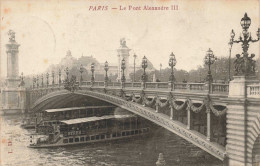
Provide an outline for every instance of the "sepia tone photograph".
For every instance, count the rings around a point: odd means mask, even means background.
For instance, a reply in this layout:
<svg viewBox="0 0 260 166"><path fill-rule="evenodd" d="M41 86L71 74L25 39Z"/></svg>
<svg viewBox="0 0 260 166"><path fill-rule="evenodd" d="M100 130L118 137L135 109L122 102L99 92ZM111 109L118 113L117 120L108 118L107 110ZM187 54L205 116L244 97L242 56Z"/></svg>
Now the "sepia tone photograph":
<svg viewBox="0 0 260 166"><path fill-rule="evenodd" d="M260 16L260 0L119 0L0 0L0 166L224 166L260 166Z"/></svg>

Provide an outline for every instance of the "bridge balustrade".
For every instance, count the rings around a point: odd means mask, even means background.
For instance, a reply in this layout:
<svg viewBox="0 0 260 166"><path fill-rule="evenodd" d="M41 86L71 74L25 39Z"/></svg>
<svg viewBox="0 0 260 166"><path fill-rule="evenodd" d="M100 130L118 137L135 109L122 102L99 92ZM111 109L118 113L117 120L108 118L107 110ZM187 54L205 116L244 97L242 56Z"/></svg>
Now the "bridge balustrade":
<svg viewBox="0 0 260 166"><path fill-rule="evenodd" d="M135 83L130 82L126 82L125 85L126 89L128 87L133 87L133 84Z"/></svg>
<svg viewBox="0 0 260 166"><path fill-rule="evenodd" d="M153 88L153 89L158 87L158 84L155 82L147 82L146 84L146 88Z"/></svg>
<svg viewBox="0 0 260 166"><path fill-rule="evenodd" d="M167 89L168 87L168 82L158 82L157 84L159 85L157 86L158 88Z"/></svg>
<svg viewBox="0 0 260 166"><path fill-rule="evenodd" d="M81 86L87 86L89 82L87 81L82 81L81 84Z"/></svg>
<svg viewBox="0 0 260 166"><path fill-rule="evenodd" d="M188 83L189 85L190 90L205 90L205 84L203 83Z"/></svg>
<svg viewBox="0 0 260 166"><path fill-rule="evenodd" d="M247 85L247 93L248 97L259 98L260 98L260 84L254 84L252 85Z"/></svg>
<svg viewBox="0 0 260 166"><path fill-rule="evenodd" d="M174 89L177 90L198 91L203 91L207 92L207 88L208 88L207 84L203 83L181 83L178 82L174 83ZM111 87L122 87L122 83L120 82L108 82L105 84L105 82L101 81L92 82L88 81L84 81L80 83L79 82L79 86L96 87L102 87L106 86ZM37 91L37 96L42 96L52 91L59 90L64 87L64 83L60 84L51 85L48 87L40 87L32 89L32 90ZM146 82L144 87L148 88L149 89L169 89L169 83L167 82ZM227 84L223 84L213 83L212 86L212 92L219 93L228 93L229 89L229 85ZM259 96L259 85L252 85L248 87L248 94L252 96ZM140 82L125 82L124 84L124 88L142 88L142 83Z"/></svg>
<svg viewBox="0 0 260 166"><path fill-rule="evenodd" d="M141 82L134 82L133 85L133 87L141 87Z"/></svg>
<svg viewBox="0 0 260 166"><path fill-rule="evenodd" d="M94 82L93 85L94 86L104 86L104 82L102 81L96 81L98 82Z"/></svg>
<svg viewBox="0 0 260 166"><path fill-rule="evenodd" d="M213 92L228 92L229 90L229 85L228 84L224 84L214 83L213 82L212 87Z"/></svg>
<svg viewBox="0 0 260 166"><path fill-rule="evenodd" d="M111 87L120 87L121 85L121 83L119 82L108 82L107 85Z"/></svg>

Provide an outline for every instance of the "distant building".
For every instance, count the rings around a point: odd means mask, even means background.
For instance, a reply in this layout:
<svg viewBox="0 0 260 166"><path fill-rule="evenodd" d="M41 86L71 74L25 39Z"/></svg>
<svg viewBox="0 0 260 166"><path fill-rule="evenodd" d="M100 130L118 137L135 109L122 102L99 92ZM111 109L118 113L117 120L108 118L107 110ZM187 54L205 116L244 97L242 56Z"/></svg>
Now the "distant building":
<svg viewBox="0 0 260 166"><path fill-rule="evenodd" d="M88 71L88 74L90 74L91 64L94 63L95 65L95 72L94 72L96 80L103 80L105 73L104 67L104 63L100 63L92 56L83 56L83 55L79 58L77 59L73 57L71 52L72 51L68 50L64 58L62 58L59 64L50 66L47 71L50 75L54 70L55 74L55 80L58 80L58 71L61 70L61 79L64 79L66 75L64 71L68 66L69 71L70 70L74 68L78 68L79 69L81 65ZM117 55L118 60L118 64L113 64L109 63L108 77L115 78L113 81L118 80L116 81L120 81L121 75L121 62L124 57L126 64L125 74L127 81L131 81L129 75L134 72L134 65L133 63L129 64L129 53L130 49L126 46L126 41L122 38L120 41L120 46L117 50L118 56ZM155 70L151 62L148 59L148 67L146 70L148 73ZM135 67L135 71L137 71L141 69L141 63L136 63Z"/></svg>

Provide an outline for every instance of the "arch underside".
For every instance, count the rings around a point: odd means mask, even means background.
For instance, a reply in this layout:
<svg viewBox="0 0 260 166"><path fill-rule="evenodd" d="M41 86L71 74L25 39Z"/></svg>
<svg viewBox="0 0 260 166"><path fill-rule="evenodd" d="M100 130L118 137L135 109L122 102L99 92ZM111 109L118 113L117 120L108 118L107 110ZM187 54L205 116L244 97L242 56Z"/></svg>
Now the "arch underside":
<svg viewBox="0 0 260 166"><path fill-rule="evenodd" d="M147 107L141 105L131 101L127 101L119 97L103 93L86 90L79 90L73 93L68 91L52 92L57 94L56 95L48 94L45 96L41 98L36 101L37 104L33 106L32 111L37 111L51 107L59 107L63 104L58 103L63 103L72 100L79 100L85 98L83 97L88 97L104 101L111 104L118 106L140 116L168 130L190 142L204 150L210 154L223 161L225 157L225 148L217 143L208 141L205 136L196 131L187 129L187 126L175 120L171 120L168 116L161 113L156 113L154 109ZM48 95L51 97L48 99Z"/></svg>

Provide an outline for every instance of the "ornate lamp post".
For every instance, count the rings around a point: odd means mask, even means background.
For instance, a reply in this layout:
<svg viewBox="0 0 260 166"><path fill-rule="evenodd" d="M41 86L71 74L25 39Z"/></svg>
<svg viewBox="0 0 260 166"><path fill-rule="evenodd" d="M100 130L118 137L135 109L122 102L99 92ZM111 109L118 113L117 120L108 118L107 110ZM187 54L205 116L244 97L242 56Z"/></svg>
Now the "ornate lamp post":
<svg viewBox="0 0 260 166"><path fill-rule="evenodd" d="M108 81L108 78L107 73L109 68L108 63L106 60L104 68L105 72L105 85Z"/></svg>
<svg viewBox="0 0 260 166"><path fill-rule="evenodd" d="M161 79L161 74L162 64L160 62L160 81Z"/></svg>
<svg viewBox="0 0 260 166"><path fill-rule="evenodd" d="M232 81L231 80L231 54L234 38L235 34L234 33L233 28L230 35L231 37L229 44L228 42L229 48L229 59L228 66L229 64L228 69L228 82Z"/></svg>
<svg viewBox="0 0 260 166"><path fill-rule="evenodd" d="M91 65L91 70L92 74L91 79L92 85L94 82L94 78L95 64L93 62Z"/></svg>
<svg viewBox="0 0 260 166"><path fill-rule="evenodd" d="M148 66L147 62L147 58L144 56L142 60L142 66L143 70L142 81L145 82L147 81L147 76L145 70Z"/></svg>
<svg viewBox="0 0 260 166"><path fill-rule="evenodd" d="M38 89L39 86L39 76L37 74L36 81L36 85Z"/></svg>
<svg viewBox="0 0 260 166"><path fill-rule="evenodd" d="M42 81L42 88L44 85L43 80L44 76L43 73L41 77Z"/></svg>
<svg viewBox="0 0 260 166"><path fill-rule="evenodd" d="M135 82L135 72L136 60L137 55L134 53L133 58L134 56L134 75L133 82Z"/></svg>
<svg viewBox="0 0 260 166"><path fill-rule="evenodd" d="M52 71L52 84L54 87L54 77L55 75L54 71Z"/></svg>
<svg viewBox="0 0 260 166"><path fill-rule="evenodd" d="M68 67L66 67L65 72L66 72L67 80L68 82L69 78L69 71Z"/></svg>
<svg viewBox="0 0 260 166"><path fill-rule="evenodd" d="M189 74L186 70L184 74L185 78L184 76L184 81L182 82L187 83L189 78Z"/></svg>
<svg viewBox="0 0 260 166"><path fill-rule="evenodd" d="M238 76L248 76L250 75L255 76L255 62L253 59L255 55L256 54L252 54L250 55L252 56L248 57L249 54L248 53L249 43L251 42L253 43L259 41L260 37L260 29L259 27L257 33L256 31L257 38L256 40L252 39L251 35L252 34L248 32L248 28L249 28L251 24L251 20L247 15L247 13L246 12L243 18L242 18L240 23L242 27L243 31L242 30L243 37L240 36L238 40L234 40L235 34L235 33L232 29L231 34L231 40L230 42L231 48L233 43L242 43L242 50L243 48L242 56L244 57L240 57L240 54L237 54L236 57L237 58L234 63L235 63L235 75Z"/></svg>
<svg viewBox="0 0 260 166"><path fill-rule="evenodd" d="M33 75L33 80L32 78L33 84L33 90L35 88L35 84L36 80L34 76Z"/></svg>
<svg viewBox="0 0 260 166"><path fill-rule="evenodd" d="M215 55L214 57L213 51L209 48L209 50L208 50L204 59L204 62L207 66L208 64L208 73L206 79L208 82L208 90L209 88L208 93L210 93L212 88L211 85L211 84L213 80L213 78L211 72L211 65L214 64L214 63L216 59Z"/></svg>
<svg viewBox="0 0 260 166"><path fill-rule="evenodd" d="M147 62L147 58L144 56L142 60L142 61L143 74L141 79L142 81L142 88L145 88L145 83L147 80L147 76L145 70L148 66Z"/></svg>
<svg viewBox="0 0 260 166"><path fill-rule="evenodd" d="M171 91L173 88L173 84L175 80L174 76L174 72L173 69L177 62L174 54L172 52L169 59L169 65L171 68L171 74L169 78L170 86Z"/></svg>
<svg viewBox="0 0 260 166"><path fill-rule="evenodd" d="M59 87L61 84L61 70L60 68L58 72L59 80Z"/></svg>
<svg viewBox="0 0 260 166"><path fill-rule="evenodd" d="M81 76L80 79L80 84L82 84L83 80L82 74L83 72L83 67L81 63L80 68L80 70L79 71Z"/></svg>
<svg viewBox="0 0 260 166"><path fill-rule="evenodd" d="M47 80L46 83L47 88L49 84L49 73L47 71L46 76Z"/></svg>
<svg viewBox="0 0 260 166"><path fill-rule="evenodd" d="M126 79L125 76L124 71L126 67L125 60L123 57L121 64L122 73L121 82L124 83Z"/></svg>

